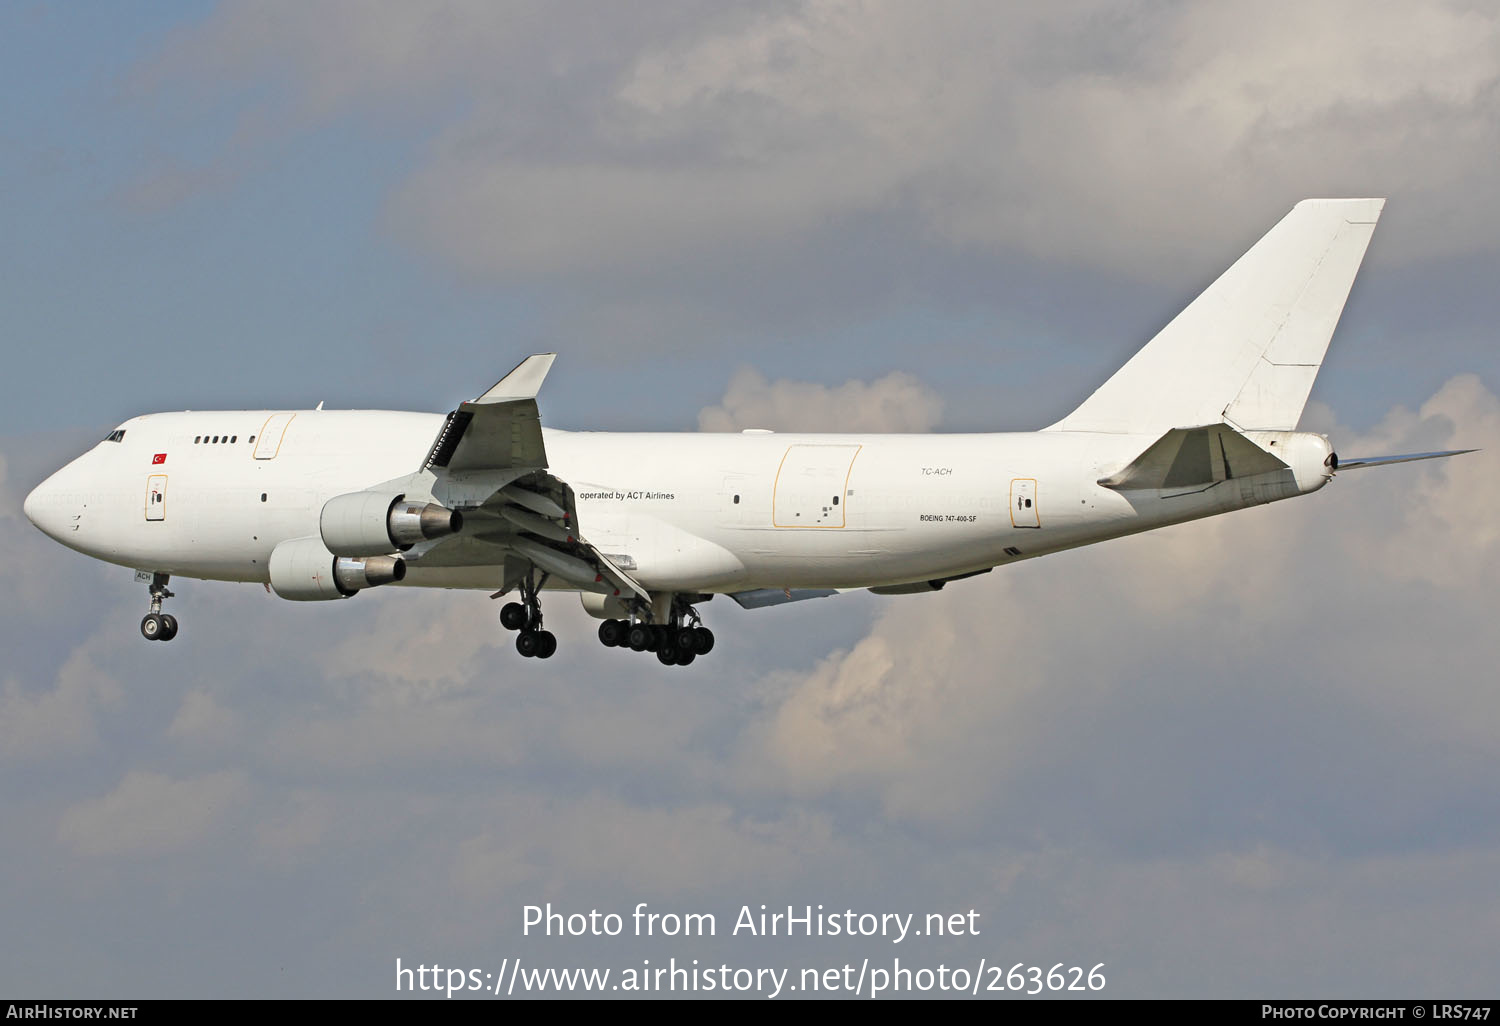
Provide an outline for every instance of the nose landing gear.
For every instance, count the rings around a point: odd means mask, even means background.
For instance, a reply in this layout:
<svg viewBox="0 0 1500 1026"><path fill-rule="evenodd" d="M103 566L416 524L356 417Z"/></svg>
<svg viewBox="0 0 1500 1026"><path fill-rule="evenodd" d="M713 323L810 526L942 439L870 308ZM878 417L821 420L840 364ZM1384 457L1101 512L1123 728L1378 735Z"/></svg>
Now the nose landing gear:
<svg viewBox="0 0 1500 1026"><path fill-rule="evenodd" d="M173 597L173 593L167 588L169 574L157 572L151 574L149 583L150 603L149 612L141 622L140 629L143 636L150 641L170 641L177 635L179 627L176 617L161 612L164 600Z"/></svg>

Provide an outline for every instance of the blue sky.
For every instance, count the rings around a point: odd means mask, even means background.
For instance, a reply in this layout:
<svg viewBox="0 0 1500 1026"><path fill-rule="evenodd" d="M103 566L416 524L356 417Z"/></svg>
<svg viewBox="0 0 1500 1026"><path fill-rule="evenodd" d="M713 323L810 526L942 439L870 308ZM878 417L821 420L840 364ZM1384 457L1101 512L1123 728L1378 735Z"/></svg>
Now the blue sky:
<svg viewBox="0 0 1500 1026"><path fill-rule="evenodd" d="M14 531L0 683L0 862L0 992L385 996L396 957L470 965L506 956L625 965L679 951L669 944L522 941L518 909L535 901L626 910L637 900L730 916L741 902L823 902L884 910L984 909L994 945L934 945L930 955L1111 961L1118 995L1483 992L1497 929L1485 901L1499 865L1493 580L1500 564L1493 457L1343 478L1317 497L1029 564L923 598L850 597L793 610L711 609L721 648L686 678L600 650L577 604L557 603L563 649L543 676L517 661L482 595L375 595L305 611L237 586L182 582L183 637L169 647L139 643L143 596L126 571L90 564L30 529L19 512L28 488L122 419L157 409L328 406L440 410L480 391L531 351L559 351L541 406L551 425L619 430L759 426L815 406L829 429L1027 429L1063 415L1301 197L1326 193L1390 198L1304 421L1351 454L1500 444L1495 302L1500 21L1486 6L1098 5L786 5L329 3L8 6L0 14L0 307L6 311L7 388L0 410L0 518ZM721 942L704 956L801 965L890 952L868 946Z"/></svg>

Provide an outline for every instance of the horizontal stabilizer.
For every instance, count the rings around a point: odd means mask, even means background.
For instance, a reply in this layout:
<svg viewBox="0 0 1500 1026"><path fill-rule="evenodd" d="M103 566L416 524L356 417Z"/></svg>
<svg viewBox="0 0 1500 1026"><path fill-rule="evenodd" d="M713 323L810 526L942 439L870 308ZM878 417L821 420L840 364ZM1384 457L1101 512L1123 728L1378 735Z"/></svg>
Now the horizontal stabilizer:
<svg viewBox="0 0 1500 1026"><path fill-rule="evenodd" d="M1287 464L1252 442L1227 424L1190 428L1176 428L1168 431L1125 468L1096 482L1101 486L1118 490L1149 489L1168 489L1206 487L1224 480L1287 469Z"/></svg>
<svg viewBox="0 0 1500 1026"><path fill-rule="evenodd" d="M1409 462L1447 457L1479 451L1475 449L1466 449L1380 457L1353 459L1337 458L1333 468L1336 472L1360 467L1390 465Z"/></svg>

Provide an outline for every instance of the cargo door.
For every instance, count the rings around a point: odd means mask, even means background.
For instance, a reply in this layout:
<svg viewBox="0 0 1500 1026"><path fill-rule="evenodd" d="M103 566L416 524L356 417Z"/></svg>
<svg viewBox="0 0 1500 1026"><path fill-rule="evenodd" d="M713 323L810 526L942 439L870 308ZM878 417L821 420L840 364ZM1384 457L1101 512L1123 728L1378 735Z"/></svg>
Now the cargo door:
<svg viewBox="0 0 1500 1026"><path fill-rule="evenodd" d="M774 486L772 516L773 526L780 528L841 528L846 526L846 503L848 482L853 462L862 446L856 445L818 444L790 445L783 459Z"/></svg>

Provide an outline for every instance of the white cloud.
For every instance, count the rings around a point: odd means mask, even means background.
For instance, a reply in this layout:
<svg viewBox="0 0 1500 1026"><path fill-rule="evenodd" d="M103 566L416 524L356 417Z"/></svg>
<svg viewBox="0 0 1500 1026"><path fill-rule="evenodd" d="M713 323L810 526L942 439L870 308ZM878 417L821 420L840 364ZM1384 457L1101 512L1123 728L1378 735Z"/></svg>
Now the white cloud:
<svg viewBox="0 0 1500 1026"><path fill-rule="evenodd" d="M753 881L784 879L795 874L802 859L815 855L820 860L834 856L843 846L824 817L795 812L767 819L747 815L722 802L686 803L665 807L636 804L596 794L578 797L566 803L525 800L497 814L497 829L472 836L459 847L453 866L454 880L466 893L490 896L491 901L518 888L536 893L555 893L582 879L624 894L671 894L698 901L731 885L750 886Z"/></svg>
<svg viewBox="0 0 1500 1026"><path fill-rule="evenodd" d="M918 432L930 430L940 421L943 401L933 390L909 374L897 371L871 382L852 380L835 387L782 379L772 382L753 369L743 368L735 373L720 404L699 411L699 430L721 432L757 428L785 431L820 432Z"/></svg>
<svg viewBox="0 0 1500 1026"><path fill-rule="evenodd" d="M27 689L15 678L7 678L0 688L0 759L22 760L58 757L84 749L97 741L95 711L118 705L122 694L119 682L96 663L90 646L84 645L69 655L57 673L54 685L49 690L38 692Z"/></svg>
<svg viewBox="0 0 1500 1026"><path fill-rule="evenodd" d="M211 836L214 828L249 795L249 783L243 771L216 771L196 778L178 779L146 770L129 770L114 790L100 798L80 801L64 811L58 825L58 840L77 854L100 857L158 855L187 849Z"/></svg>
<svg viewBox="0 0 1500 1026"><path fill-rule="evenodd" d="M826 227L899 213L910 219L908 245L1011 250L1135 274L1177 273L1246 242L1299 199L1313 194L1379 194L1393 197L1390 251L1404 260L1490 249L1499 208L1487 183L1499 137L1500 14L1455 2L1370 8L1351 0L1170 7L1081 3L1033 9L983 3L926 6L810 0L749 10L633 5L629 19L593 5L584 16L521 5L228 5L176 42L147 77L187 73L207 81L277 76L291 91L297 124L352 110L460 109L392 202L395 225L476 275L574 274L587 269L669 274L746 249L789 253Z"/></svg>
<svg viewBox="0 0 1500 1026"><path fill-rule="evenodd" d="M210 692L195 689L183 696L177 712L167 730L168 735L178 739L200 744L221 744L235 736L240 723L240 717L232 710L221 705Z"/></svg>

